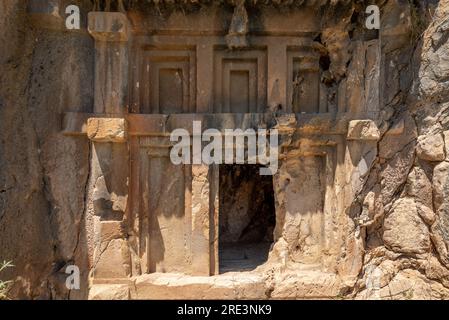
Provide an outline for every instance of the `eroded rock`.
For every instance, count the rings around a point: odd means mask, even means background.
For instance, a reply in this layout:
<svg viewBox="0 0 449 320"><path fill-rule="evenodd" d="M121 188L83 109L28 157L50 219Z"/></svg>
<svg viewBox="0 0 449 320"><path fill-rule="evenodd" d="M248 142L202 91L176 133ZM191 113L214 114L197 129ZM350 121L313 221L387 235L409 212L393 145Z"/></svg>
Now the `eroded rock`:
<svg viewBox="0 0 449 320"><path fill-rule="evenodd" d="M384 226L383 238L387 247L396 252L411 254L418 253L424 253L429 250L430 242L429 233L427 227L424 223L419 215L415 201L410 198L403 198L396 201L393 206L390 213L385 217Z"/></svg>
<svg viewBox="0 0 449 320"><path fill-rule="evenodd" d="M434 134L436 135L419 136L417 143L417 154L419 158L424 160L431 161L441 161L445 159L444 141L441 134Z"/></svg>
<svg viewBox="0 0 449 320"><path fill-rule="evenodd" d="M380 134L379 130L374 122L370 120L354 120L349 123L347 138L349 140L372 140L376 141L380 139Z"/></svg>

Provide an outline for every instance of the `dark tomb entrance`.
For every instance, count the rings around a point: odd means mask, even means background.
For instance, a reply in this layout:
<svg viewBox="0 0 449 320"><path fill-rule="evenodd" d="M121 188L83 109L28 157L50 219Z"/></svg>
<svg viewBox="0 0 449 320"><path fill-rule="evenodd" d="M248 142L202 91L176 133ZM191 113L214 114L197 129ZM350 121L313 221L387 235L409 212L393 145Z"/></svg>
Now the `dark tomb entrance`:
<svg viewBox="0 0 449 320"><path fill-rule="evenodd" d="M219 213L219 273L230 272L249 271L264 263L267 259L270 247L273 242L273 232L275 224L275 212L273 182L273 176L260 176L258 165L221 165L219 181L220 186L219 191L220 206Z"/></svg>

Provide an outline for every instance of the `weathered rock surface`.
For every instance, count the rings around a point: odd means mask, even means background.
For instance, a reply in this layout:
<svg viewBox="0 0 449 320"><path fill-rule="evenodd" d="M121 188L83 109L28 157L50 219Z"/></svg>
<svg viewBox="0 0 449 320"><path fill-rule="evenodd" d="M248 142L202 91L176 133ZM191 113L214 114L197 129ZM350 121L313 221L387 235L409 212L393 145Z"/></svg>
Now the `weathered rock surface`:
<svg viewBox="0 0 449 320"><path fill-rule="evenodd" d="M2 167L0 177L0 260L12 260L15 267L0 275L2 279L16 278L10 294L14 297L30 299L45 298L75 298L87 297L87 289L69 292L65 286L64 266L75 263L81 268L83 282L87 279L86 267L88 263L84 214L84 194L88 171L89 146L86 140L77 138L67 141L60 132L60 113L66 110L86 110L93 98L91 66L93 61L93 41L88 37L80 34L64 35L33 29L27 21L27 1L6 1L0 5L1 43L0 60L0 163Z"/></svg>
<svg viewBox="0 0 449 320"><path fill-rule="evenodd" d="M376 125L373 121L369 120L354 120L349 122L348 132L347 137L348 140L372 140L377 141L380 137L380 133Z"/></svg>
<svg viewBox="0 0 449 320"><path fill-rule="evenodd" d="M403 253L424 253L428 251L430 247L430 241L427 227L420 217L415 200L411 198L402 198L393 204L393 205L390 213L385 217L383 238L386 246L393 251Z"/></svg>
<svg viewBox="0 0 449 320"><path fill-rule="evenodd" d="M419 136L417 146L417 154L419 158L424 160L431 161L443 161L445 158L444 142L443 138L440 133L435 135L425 136Z"/></svg>

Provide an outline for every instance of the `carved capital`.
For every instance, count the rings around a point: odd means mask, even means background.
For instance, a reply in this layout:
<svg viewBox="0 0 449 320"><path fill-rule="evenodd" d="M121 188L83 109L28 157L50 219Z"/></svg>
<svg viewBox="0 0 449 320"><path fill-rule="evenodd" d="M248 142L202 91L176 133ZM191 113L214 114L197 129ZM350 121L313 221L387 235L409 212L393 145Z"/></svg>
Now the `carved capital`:
<svg viewBox="0 0 449 320"><path fill-rule="evenodd" d="M123 118L89 118L87 121L87 134L89 139L96 142L106 142L123 143L127 141L127 121Z"/></svg>
<svg viewBox="0 0 449 320"><path fill-rule="evenodd" d="M90 12L88 15L88 29L89 33L93 36L95 40L100 41L120 42L124 42L128 41L129 35L129 23L127 18L125 14L118 12Z"/></svg>
<svg viewBox="0 0 449 320"><path fill-rule="evenodd" d="M36 27L47 29L62 31L64 30L64 22L65 20L61 13L61 6L59 0L36 0L32 1L29 1L27 5L27 12L32 23Z"/></svg>
<svg viewBox="0 0 449 320"><path fill-rule="evenodd" d="M348 140L369 140L378 141L380 138L380 134L379 130L373 120L353 120L349 122L347 137Z"/></svg>

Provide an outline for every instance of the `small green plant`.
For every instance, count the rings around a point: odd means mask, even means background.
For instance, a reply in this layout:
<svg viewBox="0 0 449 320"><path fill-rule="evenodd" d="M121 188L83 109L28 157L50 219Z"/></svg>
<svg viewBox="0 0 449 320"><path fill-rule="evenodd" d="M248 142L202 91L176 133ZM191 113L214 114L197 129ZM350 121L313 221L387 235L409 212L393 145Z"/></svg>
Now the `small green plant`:
<svg viewBox="0 0 449 320"><path fill-rule="evenodd" d="M7 299L7 292L12 281L4 281L0 280L0 300L3 300ZM0 263L0 273L7 268L9 268L13 267L13 265L11 261L5 261L2 263Z"/></svg>

